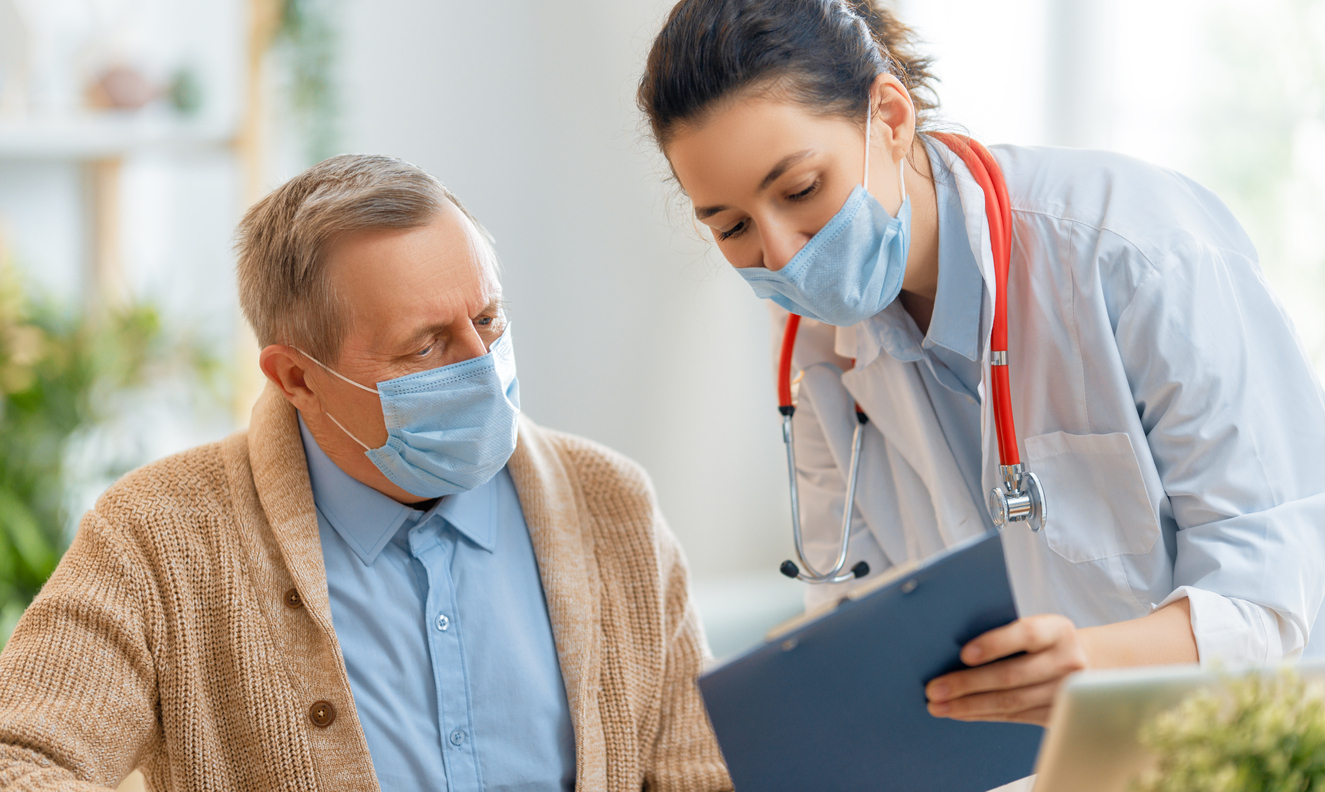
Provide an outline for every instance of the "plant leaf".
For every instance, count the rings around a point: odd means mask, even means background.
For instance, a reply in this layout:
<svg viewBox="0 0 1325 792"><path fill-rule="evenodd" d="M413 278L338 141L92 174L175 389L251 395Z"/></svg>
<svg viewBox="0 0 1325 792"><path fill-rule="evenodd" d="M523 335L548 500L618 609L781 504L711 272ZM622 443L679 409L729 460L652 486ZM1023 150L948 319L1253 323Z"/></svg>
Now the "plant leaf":
<svg viewBox="0 0 1325 792"><path fill-rule="evenodd" d="M58 552L43 533L39 524L29 507L7 489L0 489L0 530L4 531L19 559L36 575L44 579L53 570L58 559Z"/></svg>

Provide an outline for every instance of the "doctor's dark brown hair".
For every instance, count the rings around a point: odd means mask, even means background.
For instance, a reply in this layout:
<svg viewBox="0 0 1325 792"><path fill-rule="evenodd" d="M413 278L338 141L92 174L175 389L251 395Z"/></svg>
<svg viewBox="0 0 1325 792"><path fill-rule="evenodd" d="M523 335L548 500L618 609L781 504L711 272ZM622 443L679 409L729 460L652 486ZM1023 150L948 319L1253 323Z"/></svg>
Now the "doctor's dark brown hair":
<svg viewBox="0 0 1325 792"><path fill-rule="evenodd" d="M652 46L638 90L637 103L648 118L657 144L665 148L678 126L701 123L717 103L747 90L785 90L790 98L820 112L864 121L869 87L880 72L893 73L908 90L917 112L917 127L938 104L932 85L931 59L916 53L914 33L877 0L682 0L673 9Z"/></svg>

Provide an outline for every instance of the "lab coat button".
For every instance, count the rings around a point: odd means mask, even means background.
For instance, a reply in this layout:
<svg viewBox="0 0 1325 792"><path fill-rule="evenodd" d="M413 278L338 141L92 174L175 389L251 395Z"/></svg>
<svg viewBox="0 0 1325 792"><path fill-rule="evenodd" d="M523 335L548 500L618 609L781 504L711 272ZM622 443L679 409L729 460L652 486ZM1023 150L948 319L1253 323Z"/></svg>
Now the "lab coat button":
<svg viewBox="0 0 1325 792"><path fill-rule="evenodd" d="M457 729L450 734L450 742L455 746L459 747L464 743L466 736L462 730Z"/></svg>
<svg viewBox="0 0 1325 792"><path fill-rule="evenodd" d="M436 628L440 631L447 631L449 627L449 618L443 614L439 614L436 620Z"/></svg>
<svg viewBox="0 0 1325 792"><path fill-rule="evenodd" d="M287 607L293 610L302 607L302 599L296 588L292 588L285 593L284 598L284 602Z"/></svg>
<svg viewBox="0 0 1325 792"><path fill-rule="evenodd" d="M319 728L325 728L330 726L336 720L336 712L334 706L328 701L323 700L315 702L310 708L309 716L312 723Z"/></svg>

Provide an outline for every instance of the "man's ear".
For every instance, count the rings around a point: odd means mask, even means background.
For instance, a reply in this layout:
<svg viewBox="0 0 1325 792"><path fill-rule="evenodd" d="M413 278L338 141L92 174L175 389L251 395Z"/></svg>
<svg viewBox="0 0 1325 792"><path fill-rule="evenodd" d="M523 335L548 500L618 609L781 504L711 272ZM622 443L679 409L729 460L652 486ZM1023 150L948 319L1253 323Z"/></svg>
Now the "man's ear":
<svg viewBox="0 0 1325 792"><path fill-rule="evenodd" d="M874 122L874 134L890 152L891 159L895 162L908 154L915 135L916 119L914 106L909 94L896 76L885 73L877 76L870 89L870 104Z"/></svg>
<svg viewBox="0 0 1325 792"><path fill-rule="evenodd" d="M302 413L306 415L316 415L322 412L321 402L317 394L310 386L307 366L314 365L309 358L288 345L273 344L267 346L260 352L259 365L267 379L275 385L286 399Z"/></svg>

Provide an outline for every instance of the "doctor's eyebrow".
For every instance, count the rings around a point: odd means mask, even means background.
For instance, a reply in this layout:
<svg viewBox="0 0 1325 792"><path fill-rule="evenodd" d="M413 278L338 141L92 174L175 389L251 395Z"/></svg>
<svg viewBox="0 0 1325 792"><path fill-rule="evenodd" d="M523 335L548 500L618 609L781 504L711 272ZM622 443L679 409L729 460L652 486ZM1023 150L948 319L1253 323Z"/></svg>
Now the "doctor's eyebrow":
<svg viewBox="0 0 1325 792"><path fill-rule="evenodd" d="M804 150L787 156L774 165L758 186L757 193L762 192L794 165L816 153L814 150ZM697 219L704 220L731 207L723 205L718 206L696 207L695 214Z"/></svg>

